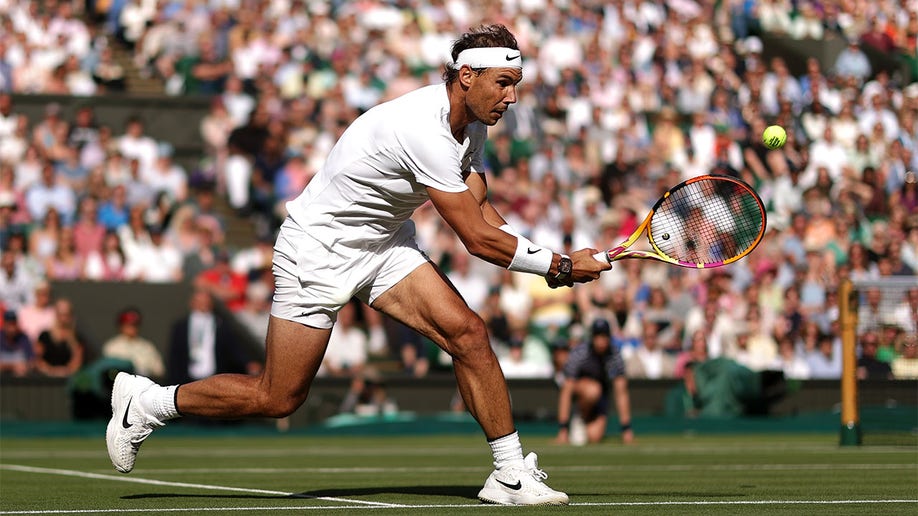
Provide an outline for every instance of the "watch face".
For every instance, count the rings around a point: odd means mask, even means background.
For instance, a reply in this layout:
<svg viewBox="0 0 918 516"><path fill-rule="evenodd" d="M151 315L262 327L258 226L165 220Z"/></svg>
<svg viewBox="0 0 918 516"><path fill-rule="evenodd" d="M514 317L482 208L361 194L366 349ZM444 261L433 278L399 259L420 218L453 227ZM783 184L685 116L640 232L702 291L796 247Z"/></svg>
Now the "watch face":
<svg viewBox="0 0 918 516"><path fill-rule="evenodd" d="M562 258L559 262L559 274L564 275L570 274L572 270L572 261L568 258Z"/></svg>

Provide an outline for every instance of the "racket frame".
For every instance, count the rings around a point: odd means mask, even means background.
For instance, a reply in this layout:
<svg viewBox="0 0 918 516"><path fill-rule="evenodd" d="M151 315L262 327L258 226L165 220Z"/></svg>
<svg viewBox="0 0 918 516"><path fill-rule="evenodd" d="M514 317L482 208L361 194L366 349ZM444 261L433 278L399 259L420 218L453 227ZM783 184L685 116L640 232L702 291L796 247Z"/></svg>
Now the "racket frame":
<svg viewBox="0 0 918 516"><path fill-rule="evenodd" d="M651 259L687 268L704 269L720 267L737 261L751 253L761 241L764 235L767 222L765 208L761 198L750 185L738 179L723 175L703 175L686 180L672 187L657 200L643 221L629 237L618 245L594 256L599 261L605 260L610 263L622 259ZM721 181L728 181L736 184L748 192L754 197L760 212L762 223L755 240L742 252L726 260L709 263L702 263L683 261L672 258L664 254L655 243L652 236L647 229L656 211L671 194L688 185L699 181L711 179ZM628 250L640 237L646 231L647 238L654 251L636 250Z"/></svg>

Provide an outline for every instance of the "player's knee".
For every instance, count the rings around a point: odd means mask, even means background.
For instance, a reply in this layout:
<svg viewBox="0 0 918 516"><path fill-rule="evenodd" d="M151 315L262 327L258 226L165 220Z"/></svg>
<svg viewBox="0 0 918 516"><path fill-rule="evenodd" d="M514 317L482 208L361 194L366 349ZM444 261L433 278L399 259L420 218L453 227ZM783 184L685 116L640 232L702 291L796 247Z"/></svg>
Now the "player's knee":
<svg viewBox="0 0 918 516"><path fill-rule="evenodd" d="M258 412L264 417L275 418L281 418L286 417L294 413L302 404L305 399L305 395L283 394L265 392L259 398L259 402L260 408Z"/></svg>
<svg viewBox="0 0 918 516"><path fill-rule="evenodd" d="M465 319L462 326L455 331L452 335L448 337L449 348L449 352L455 359L473 360L484 356L491 351L487 329L483 320L478 315L473 315Z"/></svg>

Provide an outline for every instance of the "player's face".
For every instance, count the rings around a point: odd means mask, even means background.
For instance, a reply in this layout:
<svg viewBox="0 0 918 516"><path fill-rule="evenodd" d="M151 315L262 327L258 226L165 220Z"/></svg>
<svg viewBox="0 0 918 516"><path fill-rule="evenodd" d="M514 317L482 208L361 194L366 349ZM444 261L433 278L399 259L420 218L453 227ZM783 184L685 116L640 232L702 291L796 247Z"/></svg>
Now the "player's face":
<svg viewBox="0 0 918 516"><path fill-rule="evenodd" d="M517 101L516 85L522 80L522 71L514 68L486 68L480 74L472 73L469 87L466 98L467 108L475 119L487 125L491 126L497 123L509 106Z"/></svg>

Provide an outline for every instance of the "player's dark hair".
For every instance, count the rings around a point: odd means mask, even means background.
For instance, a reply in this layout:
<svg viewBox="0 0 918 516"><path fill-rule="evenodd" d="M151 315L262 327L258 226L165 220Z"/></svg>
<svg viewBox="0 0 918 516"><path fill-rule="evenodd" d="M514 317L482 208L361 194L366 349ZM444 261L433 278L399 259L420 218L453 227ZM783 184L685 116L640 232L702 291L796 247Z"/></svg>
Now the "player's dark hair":
<svg viewBox="0 0 918 516"><path fill-rule="evenodd" d="M453 44L451 51L451 58L454 63L461 51L471 48L504 47L519 50L519 45L514 35L503 24L494 24L492 25L482 25L472 29L460 36ZM447 65L441 78L448 84L454 82L458 76L458 71Z"/></svg>

